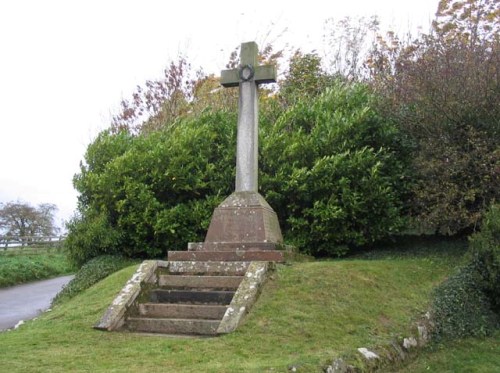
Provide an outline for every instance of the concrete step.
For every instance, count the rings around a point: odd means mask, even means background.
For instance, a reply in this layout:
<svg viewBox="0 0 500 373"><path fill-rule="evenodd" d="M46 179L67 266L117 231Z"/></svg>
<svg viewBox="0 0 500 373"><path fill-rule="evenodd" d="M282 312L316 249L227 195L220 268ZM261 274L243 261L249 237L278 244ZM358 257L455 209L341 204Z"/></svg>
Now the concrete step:
<svg viewBox="0 0 500 373"><path fill-rule="evenodd" d="M175 334L194 335L215 335L221 320L207 320L185 319L157 318L129 317L127 320L127 328L132 331L151 333Z"/></svg>
<svg viewBox="0 0 500 373"><path fill-rule="evenodd" d="M139 313L141 317L150 318L160 318L183 319L197 319L218 320L222 319L227 309L227 306L215 305L199 305L175 304L143 303L145 304L139 304Z"/></svg>
<svg viewBox="0 0 500 373"><path fill-rule="evenodd" d="M229 305L236 291L209 291L187 290L175 290L153 289L150 294L150 303L171 303L194 304L208 304Z"/></svg>
<svg viewBox="0 0 500 373"><path fill-rule="evenodd" d="M223 261L216 262L212 261L175 261L173 260L169 262L168 271L172 274L191 274L200 275L198 274L207 275L222 275L243 276L246 272L250 262L242 261L225 262Z"/></svg>
<svg viewBox="0 0 500 373"><path fill-rule="evenodd" d="M224 289L237 289L243 278L243 276L201 276L179 275L160 275L158 281L159 286L171 288L182 288L180 289L199 288Z"/></svg>
<svg viewBox="0 0 500 373"><path fill-rule="evenodd" d="M285 262L285 252L277 250L242 250L238 251L168 251L168 261L198 261L217 262L221 261L230 262L253 261L266 261Z"/></svg>

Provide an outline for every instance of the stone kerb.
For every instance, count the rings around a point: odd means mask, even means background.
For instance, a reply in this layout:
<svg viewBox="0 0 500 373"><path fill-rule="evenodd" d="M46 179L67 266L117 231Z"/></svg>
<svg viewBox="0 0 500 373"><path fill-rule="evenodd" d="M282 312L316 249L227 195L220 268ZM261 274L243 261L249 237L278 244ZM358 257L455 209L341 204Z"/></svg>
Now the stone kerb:
<svg viewBox="0 0 500 373"><path fill-rule="evenodd" d="M250 309L256 301L265 282L267 280L269 271L273 268L273 262L251 262L240 285L237 290L217 330L217 334L226 334L234 331L239 326L245 315Z"/></svg>
<svg viewBox="0 0 500 373"><path fill-rule="evenodd" d="M156 275L156 271L158 267L164 267L168 266L168 262L153 260L146 260L141 264L132 277L126 284L108 308L99 322L93 327L96 329L110 331L117 330L124 324L126 312L140 294L142 288L142 284L153 283L157 282Z"/></svg>
<svg viewBox="0 0 500 373"><path fill-rule="evenodd" d="M421 319L414 324L414 334L404 338L397 339L385 344L379 345L372 349L362 347L344 357L338 357L333 359L331 364L327 365L323 370L327 373L347 373L370 372L382 371L388 367L401 365L417 353L418 349L425 347L430 342L432 333L434 329L434 323L429 311ZM349 364L355 361L358 363Z"/></svg>

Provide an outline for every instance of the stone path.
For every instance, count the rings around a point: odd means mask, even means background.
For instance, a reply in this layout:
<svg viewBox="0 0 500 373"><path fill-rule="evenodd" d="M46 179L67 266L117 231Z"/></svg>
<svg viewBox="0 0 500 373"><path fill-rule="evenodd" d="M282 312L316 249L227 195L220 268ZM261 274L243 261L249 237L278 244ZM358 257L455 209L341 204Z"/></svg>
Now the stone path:
<svg viewBox="0 0 500 373"><path fill-rule="evenodd" d="M47 280L39 281L27 284L20 285L7 288L0 288L0 332L13 327L21 320L31 320L50 307L51 301L62 288L66 284L75 276L70 275Z"/></svg>

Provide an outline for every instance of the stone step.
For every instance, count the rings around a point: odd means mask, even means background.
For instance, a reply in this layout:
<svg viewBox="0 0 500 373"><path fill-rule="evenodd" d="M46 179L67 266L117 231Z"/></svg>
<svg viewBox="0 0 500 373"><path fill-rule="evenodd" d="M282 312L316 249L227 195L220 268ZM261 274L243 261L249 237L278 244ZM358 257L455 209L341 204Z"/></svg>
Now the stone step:
<svg viewBox="0 0 500 373"><path fill-rule="evenodd" d="M285 252L277 250L260 250L256 251L246 250L241 250L239 251L168 251L168 261L202 261L213 262L224 261L228 262L255 261L266 261L285 262Z"/></svg>
<svg viewBox="0 0 500 373"><path fill-rule="evenodd" d="M196 335L216 335L220 320L181 319L161 318L128 317L127 322L127 327L130 331L152 333L173 334Z"/></svg>
<svg viewBox="0 0 500 373"><path fill-rule="evenodd" d="M150 303L170 303L193 304L208 304L229 305L235 293L234 291L206 291L184 290L175 290L153 289L150 294Z"/></svg>
<svg viewBox="0 0 500 373"><path fill-rule="evenodd" d="M260 250L275 250L279 247L276 243L266 242L192 242L188 244L188 251L232 251L247 250L251 251Z"/></svg>
<svg viewBox="0 0 500 373"><path fill-rule="evenodd" d="M200 288L223 289L237 289L243 278L243 276L210 276L170 275L160 275L158 281L159 286L173 288L181 288L185 289L190 288Z"/></svg>
<svg viewBox="0 0 500 373"><path fill-rule="evenodd" d="M160 318L183 319L197 319L218 320L222 319L227 309L227 306L215 305L199 305L175 304L143 303L145 304L139 304L139 312L140 316L148 318Z"/></svg>
<svg viewBox="0 0 500 373"><path fill-rule="evenodd" d="M224 275L243 276L246 272L250 262L235 262L237 261L230 262L218 261L220 262L208 261L169 261L168 270L171 274L191 274L214 275Z"/></svg>

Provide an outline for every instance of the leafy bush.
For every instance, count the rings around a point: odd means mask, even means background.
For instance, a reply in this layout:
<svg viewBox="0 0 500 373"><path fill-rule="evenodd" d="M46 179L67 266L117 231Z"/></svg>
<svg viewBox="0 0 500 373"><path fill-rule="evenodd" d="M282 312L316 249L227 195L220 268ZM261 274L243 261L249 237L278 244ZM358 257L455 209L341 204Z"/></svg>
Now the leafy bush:
<svg viewBox="0 0 500 373"><path fill-rule="evenodd" d="M99 281L113 273L127 266L134 264L134 262L121 256L111 255L102 255L91 260L84 265L81 268L74 277L53 300L54 304L60 303L64 300L69 299L89 288Z"/></svg>
<svg viewBox="0 0 500 373"><path fill-rule="evenodd" d="M433 306L436 327L435 331L438 337L459 338L469 336L484 336L489 335L498 326L498 317L491 309L491 304L489 299L480 285L482 281L481 270L477 263L470 263L464 267L456 274L452 276L435 290Z"/></svg>
<svg viewBox="0 0 500 373"><path fill-rule="evenodd" d="M371 82L378 94L382 95L385 115L397 121L400 128L415 145L412 159L417 181L413 188L413 197L410 205L416 228L424 232L432 231L437 233L450 235L474 228L482 218L489 205L500 198L500 151L498 145L500 134L500 72L498 62L500 57L498 1L494 0L444 0L439 1L432 31L428 34L422 34L415 38L399 38L393 33L389 33L387 38L378 38L368 62L372 72Z"/></svg>
<svg viewBox="0 0 500 373"><path fill-rule="evenodd" d="M88 207L82 214L73 218L67 225L70 233L64 243L64 245L72 262L79 266L81 266L89 260L97 256L105 254L111 255L120 253L120 231L113 228L104 212L97 214L92 207Z"/></svg>
<svg viewBox="0 0 500 373"><path fill-rule="evenodd" d="M212 211L232 189L234 175L233 167L234 159L235 115L221 111L216 113L207 112L195 119L188 119L158 131L136 136L132 136L122 132L115 133L103 132L88 149L80 172L74 179L75 188L80 192L79 203L80 214L69 225L69 234L66 243L71 258L79 264L99 255L119 253L132 257L165 257L167 250L185 248L188 241L202 240L207 229Z"/></svg>
<svg viewBox="0 0 500 373"><path fill-rule="evenodd" d="M477 336L489 335L500 322L500 205L492 205L482 222L481 231L474 234L469 238L469 264L462 268L459 273L451 277L436 290L434 304L435 315L438 335L452 337Z"/></svg>
<svg viewBox="0 0 500 373"><path fill-rule="evenodd" d="M373 108L375 99L363 84L345 84L337 82L316 98L301 100L282 114L274 125L268 128L264 138L261 164L262 176L262 188L268 201L276 210L288 238L298 247L310 254L319 255L344 255L348 247L369 244L394 233L403 225L403 200L410 181L407 172L407 156L405 148L394 125L380 117Z"/></svg>
<svg viewBox="0 0 500 373"><path fill-rule="evenodd" d="M406 156L394 125L382 119L372 108L374 99L364 85L335 83L321 95L313 97L308 96L284 110L277 98L269 97L264 98L260 130L260 164L261 192L278 214L285 237L310 254L343 254L349 245L361 245L373 242L394 232L402 225L402 200L408 183L405 165ZM74 178L75 187L80 193L79 215L69 225L69 235L66 243L72 259L80 264L97 255L120 253L130 257L164 257L169 249L186 249L187 242L203 240L214 208L233 191L234 181L236 113L207 110L197 117L185 118L160 130L133 136L125 133L103 133L89 147L80 173Z"/></svg>
<svg viewBox="0 0 500 373"><path fill-rule="evenodd" d="M481 226L481 230L470 237L470 253L473 261L479 262L483 269L482 273L483 285L484 290L489 297L496 312L500 315L500 205L496 204L491 206L490 210L486 213Z"/></svg>

